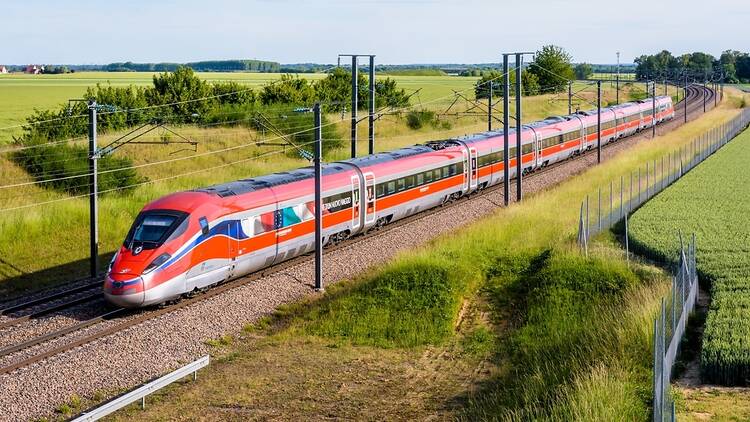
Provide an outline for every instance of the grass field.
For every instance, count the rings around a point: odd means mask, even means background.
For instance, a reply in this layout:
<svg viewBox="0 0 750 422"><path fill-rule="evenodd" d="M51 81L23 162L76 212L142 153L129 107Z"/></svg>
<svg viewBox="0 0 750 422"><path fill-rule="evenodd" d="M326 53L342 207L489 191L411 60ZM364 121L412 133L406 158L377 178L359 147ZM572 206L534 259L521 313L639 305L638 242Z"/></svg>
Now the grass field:
<svg viewBox="0 0 750 422"><path fill-rule="evenodd" d="M750 207L750 192L747 188L750 178L744 169L750 157L750 131L746 131L689 174L633 215L631 229L633 243L660 257L667 256L676 249L674 233L681 229L684 233L696 233L698 248L698 271L711 286L711 301L704 331L701 358L701 374L703 382L727 385L745 385L750 375L750 304L750 249L746 240L750 237L748 214Z"/></svg>
<svg viewBox="0 0 750 422"><path fill-rule="evenodd" d="M589 258L582 257L574 244L581 196L600 185L636 169L642 163L688 143L698 133L737 114L730 101L707 116L653 142L644 143L548 191L544 191L453 234L438 239L428 247L404 253L389 264L352 281L329 287L325 296L282 309L275 318L249 326L244 332L215 341L217 362L194 383L175 386L158 395L144 413L135 406L114 418L151 420L285 417L290 419L359 418L457 419L462 420L645 420L649 417L652 318L669 283L667 275L643 263L625 264L623 252L613 238L605 234L594 241Z"/></svg>
<svg viewBox="0 0 750 422"><path fill-rule="evenodd" d="M274 139L272 134L263 135L244 127L207 127L184 126L172 128L185 137L199 141L198 152L185 151L175 146L125 146L115 154L129 156L139 168L138 173L152 181L125 195L111 194L100 199L100 249L104 255L100 262L107 263L107 255L119 245L137 212L148 202L168 193L309 165L292 152L283 153L279 147L254 145L256 141ZM0 188L0 222L0 292L8 293L29 288L39 288L60 280L84 276L88 267L84 261L88 252L88 204L86 198L72 198L35 184L26 172L8 160L8 154L0 153L0 178L2 184L13 188ZM377 151L389 150L430 140L486 131L486 115L479 115L451 115L440 118L440 122L447 122L450 128L428 125L417 131L407 128L403 115L385 115L376 124ZM471 90L474 78L401 76L398 84L409 90L420 90L421 107L415 96L413 103L416 109L423 107L443 113L453 100L452 90ZM80 90L104 77L118 76L118 83L149 83L150 74L121 73L107 74L76 73L60 79L26 76L17 78L32 86L36 83L70 84ZM524 119L528 121L567 112L566 96L546 95L524 99ZM327 161L348 158L349 116L330 115L345 146L328 152ZM274 75L262 74L212 74L201 74L213 78L246 78L247 83L259 83ZM360 138L359 151L366 152L367 121L362 121L359 127ZM159 141L166 132L160 129L139 140L145 141ZM456 103L448 113L466 111L471 105L462 100ZM122 133L100 134L99 144L104 146ZM604 101L614 101L615 94L612 89L604 87ZM595 92L590 88L578 94L592 102ZM7 95L2 84L16 80L0 78L0 95ZM54 245L41 251L33 245ZM39 95L47 91L41 88L28 95ZM60 267L43 275L38 272L55 267ZM12 146L0 147L0 151L12 150ZM26 208L7 210L34 204L42 204ZM577 83L576 91L587 87ZM284 118L281 113L271 118Z"/></svg>

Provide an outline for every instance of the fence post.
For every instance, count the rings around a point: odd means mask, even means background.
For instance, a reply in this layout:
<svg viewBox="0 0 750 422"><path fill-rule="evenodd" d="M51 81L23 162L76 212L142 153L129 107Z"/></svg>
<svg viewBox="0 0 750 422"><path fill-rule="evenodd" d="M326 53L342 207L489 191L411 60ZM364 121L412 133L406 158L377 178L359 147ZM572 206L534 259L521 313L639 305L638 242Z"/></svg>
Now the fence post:
<svg viewBox="0 0 750 422"><path fill-rule="evenodd" d="M638 171L638 200L637 204L640 205L641 201L641 169L639 166Z"/></svg>
<svg viewBox="0 0 750 422"><path fill-rule="evenodd" d="M607 218L608 227L612 227L613 207L613 180L610 180L610 196L609 194L610 200L610 206L608 220Z"/></svg>
<svg viewBox="0 0 750 422"><path fill-rule="evenodd" d="M629 194L629 198L627 212L631 212L632 210L633 190L633 173L631 170L630 175Z"/></svg>
<svg viewBox="0 0 750 422"><path fill-rule="evenodd" d="M659 411L661 399L661 395L659 389L659 384L658 380L661 379L661 372L659 369L659 330L658 317L654 319L653 343L654 345L654 371L653 384L654 404L653 408L654 416L654 421L659 421L661 420Z"/></svg>
<svg viewBox="0 0 750 422"><path fill-rule="evenodd" d="M620 186L620 210L618 215L619 219L623 217L623 209L624 211L623 202L623 192L624 176L621 175Z"/></svg>
<svg viewBox="0 0 750 422"><path fill-rule="evenodd" d="M587 194L586 199L586 215L585 228L584 232L585 234L584 238L585 252L586 257L588 257L588 250L589 228L590 224L589 213L589 197Z"/></svg>
<svg viewBox="0 0 750 422"><path fill-rule="evenodd" d="M601 206L601 187L599 187L598 190L598 210L597 208L598 214L598 230L600 233L602 229L602 225Z"/></svg>
<svg viewBox="0 0 750 422"><path fill-rule="evenodd" d="M645 200L648 201L649 197L650 174L649 163L647 160L646 165L646 187L645 185L646 191L645 196Z"/></svg>
<svg viewBox="0 0 750 422"><path fill-rule="evenodd" d="M627 211L624 217L625 229L625 240L626 258L626 262L629 269L629 237L628 218L628 214Z"/></svg>

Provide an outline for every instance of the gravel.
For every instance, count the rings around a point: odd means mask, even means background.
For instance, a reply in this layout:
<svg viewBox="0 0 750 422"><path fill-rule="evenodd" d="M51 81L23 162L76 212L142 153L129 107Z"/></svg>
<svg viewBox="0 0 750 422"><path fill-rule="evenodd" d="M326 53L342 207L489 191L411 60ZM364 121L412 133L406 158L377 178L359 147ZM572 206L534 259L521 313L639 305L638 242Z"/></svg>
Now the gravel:
<svg viewBox="0 0 750 422"><path fill-rule="evenodd" d="M195 304L155 318L110 336L95 341L0 377L0 410L0 421L25 420L53 415L56 407L70 400L71 396L92 397L98 393L132 388L211 352L205 341L229 333L237 333L245 325L267 315L280 305L313 295L313 266L308 261ZM399 252L413 249L442 234L447 233L493 212L502 201L502 188L434 213L428 218L422 218L328 253L324 260L325 283L329 284L353 277L371 267L387 261ZM590 167L596 160L596 153L557 165L555 169L525 179L524 193L530 194L552 186ZM642 135L614 143L603 151L604 159L649 138ZM71 338L84 335L116 322L108 321L37 347L46 349ZM30 349L2 359L0 365L33 354Z"/></svg>

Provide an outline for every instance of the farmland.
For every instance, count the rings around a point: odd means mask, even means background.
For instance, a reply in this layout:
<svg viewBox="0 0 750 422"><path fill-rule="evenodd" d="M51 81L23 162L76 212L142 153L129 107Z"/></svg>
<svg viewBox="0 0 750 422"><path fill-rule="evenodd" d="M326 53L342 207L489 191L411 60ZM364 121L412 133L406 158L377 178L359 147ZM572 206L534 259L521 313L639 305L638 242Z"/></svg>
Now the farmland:
<svg viewBox="0 0 750 422"><path fill-rule="evenodd" d="M750 176L744 169L750 157L750 131L746 131L708 160L633 215L631 222L631 242L653 256L663 259L672 255L677 248L675 233L680 230L684 233L696 233L698 248L698 273L711 285L711 302L706 321L701 354L701 377L704 382L728 385L744 385L750 377L750 287L750 229L748 225L750 206L750 192L747 188Z"/></svg>
<svg viewBox="0 0 750 422"><path fill-rule="evenodd" d="M131 145L119 149L116 154L132 158L141 175L150 181L125 194L112 194L100 199L100 245L102 265L121 241L134 217L144 204L167 193L309 165L298 156L275 146L258 146L255 142L273 141L274 135L259 133L245 126L211 126L185 125L171 128L182 136L199 142L197 153L172 146L153 145L146 147ZM0 190L2 208L24 208L2 211L3 217L0 221L0 292L42 287L61 278L77 277L85 275L88 238L88 207L86 198L75 198L32 183L33 179L22 169L10 161L7 154L0 154L0 177L6 185L18 186ZM153 74L125 73L77 73L72 75L0 76L0 98L11 102L24 91L31 104L63 104L67 95L78 96L91 84L110 80L112 84L149 84ZM445 116L438 119L441 125L428 125L418 130L407 128L403 114L385 114L376 124L377 151L388 150L429 140L486 130L486 115ZM451 77L393 76L407 92L420 92L412 98L412 108L444 112L454 99L453 90L462 90L472 98L474 78ZM528 121L567 111L565 96L543 95L524 100L524 118ZM345 147L329 151L326 159L331 161L348 157L349 116L329 115ZM229 79L256 86L278 76L267 74L209 73L200 76L217 80ZM360 122L360 151L366 151L367 121ZM139 140L155 142L170 134L160 129ZM106 145L123 133L106 133L99 136L99 145ZM614 101L614 90L605 84L604 101ZM461 99L451 110L465 110L471 105ZM589 89L578 94L592 101L596 93ZM6 115L6 121L18 124L24 119ZM33 245L54 244L54 248L41 251ZM46 87L59 87L62 91L47 91ZM280 112L271 119L282 119L284 112ZM55 269L46 275L39 272L50 268ZM576 83L576 91L586 87ZM583 103L581 107L589 108L590 104ZM72 142L86 142L82 138ZM317 78L321 75L303 75Z"/></svg>

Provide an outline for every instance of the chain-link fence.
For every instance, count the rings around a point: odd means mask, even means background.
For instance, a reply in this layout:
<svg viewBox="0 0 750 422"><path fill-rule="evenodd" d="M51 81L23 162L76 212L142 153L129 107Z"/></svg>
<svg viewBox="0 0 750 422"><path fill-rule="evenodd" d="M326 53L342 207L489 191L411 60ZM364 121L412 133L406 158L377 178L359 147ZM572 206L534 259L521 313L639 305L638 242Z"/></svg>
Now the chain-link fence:
<svg viewBox="0 0 750 422"><path fill-rule="evenodd" d="M689 144L682 147L678 150L646 163L635 171L620 176L619 180L611 180L608 186L600 187L596 192L585 197L581 204L578 232L578 244L587 255L590 237L613 226L621 220L627 221L627 216L633 211L681 177L724 145L746 128L750 120L750 109L745 109L736 117L730 121L711 130L696 138Z"/></svg>
<svg viewBox="0 0 750 422"><path fill-rule="evenodd" d="M671 292L667 297L662 298L660 314L654 320L654 367L653 375L654 401L653 409L654 421L676 421L674 400L670 394L670 383L672 368L675 362L682 337L685 332L688 317L693 310L697 301L699 288L696 267L696 243L694 234L685 247L680 234L680 248L676 270L672 278Z"/></svg>

